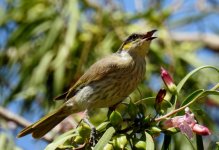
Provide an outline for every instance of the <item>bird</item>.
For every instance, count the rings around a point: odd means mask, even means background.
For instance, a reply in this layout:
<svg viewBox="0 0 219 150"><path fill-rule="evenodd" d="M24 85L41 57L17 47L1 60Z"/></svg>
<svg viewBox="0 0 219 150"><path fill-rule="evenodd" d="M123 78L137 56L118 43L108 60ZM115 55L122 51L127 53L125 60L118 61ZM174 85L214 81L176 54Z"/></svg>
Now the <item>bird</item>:
<svg viewBox="0 0 219 150"><path fill-rule="evenodd" d="M132 93L136 89L138 85L144 78L146 70L146 57L149 50L151 41L157 37L152 37L156 30L152 30L145 33L134 33L127 37L116 52L112 54L101 59L92 65L90 67L78 80L68 91L54 99L56 100L65 99L64 103L56 110L43 117L31 125L23 129L17 136L19 138L27 135L32 133L32 137L37 139L42 137L63 120L70 115L76 113L84 111L88 111L97 108L107 108L112 107L120 103Z"/></svg>

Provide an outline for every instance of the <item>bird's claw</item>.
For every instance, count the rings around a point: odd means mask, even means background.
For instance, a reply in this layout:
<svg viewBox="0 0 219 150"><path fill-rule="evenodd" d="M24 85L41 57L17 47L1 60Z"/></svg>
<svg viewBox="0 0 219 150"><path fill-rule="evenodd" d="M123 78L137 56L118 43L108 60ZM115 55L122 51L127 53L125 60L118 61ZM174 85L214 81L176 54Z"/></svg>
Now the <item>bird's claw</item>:
<svg viewBox="0 0 219 150"><path fill-rule="evenodd" d="M96 145L97 141L97 139L96 138L98 134L96 128L92 127L91 130L90 138L89 142L92 146Z"/></svg>

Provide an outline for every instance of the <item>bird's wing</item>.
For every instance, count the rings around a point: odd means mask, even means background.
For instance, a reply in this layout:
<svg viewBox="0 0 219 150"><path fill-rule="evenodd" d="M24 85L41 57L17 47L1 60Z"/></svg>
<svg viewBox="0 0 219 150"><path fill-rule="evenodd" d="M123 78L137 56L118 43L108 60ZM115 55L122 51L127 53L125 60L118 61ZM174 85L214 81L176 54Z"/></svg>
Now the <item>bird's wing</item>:
<svg viewBox="0 0 219 150"><path fill-rule="evenodd" d="M96 81L100 80L107 75L113 72L117 72L118 70L122 70L127 66L126 64L128 63L121 61L120 57L119 57L115 54L102 59L93 64L85 73L84 75L80 77L78 81L65 93L55 98L56 100L60 99L64 99L66 100L75 95L77 92L79 90L90 83Z"/></svg>

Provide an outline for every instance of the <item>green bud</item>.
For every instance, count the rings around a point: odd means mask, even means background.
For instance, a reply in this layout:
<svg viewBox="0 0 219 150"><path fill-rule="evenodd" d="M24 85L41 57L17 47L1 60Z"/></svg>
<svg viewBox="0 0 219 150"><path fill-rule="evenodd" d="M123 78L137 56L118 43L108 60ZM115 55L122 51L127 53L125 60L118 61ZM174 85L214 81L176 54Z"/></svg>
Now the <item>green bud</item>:
<svg viewBox="0 0 219 150"><path fill-rule="evenodd" d="M105 145L103 149L104 150L113 150L113 148L112 144L109 144L109 143Z"/></svg>
<svg viewBox="0 0 219 150"><path fill-rule="evenodd" d="M119 144L119 148L121 149L125 149L124 148L128 141L127 140L126 136L124 135L120 136L117 138L117 143Z"/></svg>
<svg viewBox="0 0 219 150"><path fill-rule="evenodd" d="M161 132L162 130L160 128L156 127L151 127L150 130L152 134L157 134Z"/></svg>
<svg viewBox="0 0 219 150"><path fill-rule="evenodd" d="M78 144L83 144L85 140L82 136L78 135L80 136L76 136L74 140L74 142L76 142Z"/></svg>
<svg viewBox="0 0 219 150"><path fill-rule="evenodd" d="M91 129L90 128L88 124L82 123L81 124L77 129L78 132L81 137L85 138L89 138L90 136Z"/></svg>
<svg viewBox="0 0 219 150"><path fill-rule="evenodd" d="M144 141L139 141L135 144L135 148L138 150L146 150L146 142Z"/></svg>
<svg viewBox="0 0 219 150"><path fill-rule="evenodd" d="M178 131L175 127L171 127L171 128L166 129L166 132L170 134L177 133Z"/></svg>
<svg viewBox="0 0 219 150"><path fill-rule="evenodd" d="M110 116L110 121L113 126L115 126L119 125L122 121L123 119L121 115L118 111L113 111Z"/></svg>
<svg viewBox="0 0 219 150"><path fill-rule="evenodd" d="M114 137L113 141L113 145L114 149L124 149L124 148L126 145L128 141L127 140L126 136L124 135L119 135L115 137Z"/></svg>

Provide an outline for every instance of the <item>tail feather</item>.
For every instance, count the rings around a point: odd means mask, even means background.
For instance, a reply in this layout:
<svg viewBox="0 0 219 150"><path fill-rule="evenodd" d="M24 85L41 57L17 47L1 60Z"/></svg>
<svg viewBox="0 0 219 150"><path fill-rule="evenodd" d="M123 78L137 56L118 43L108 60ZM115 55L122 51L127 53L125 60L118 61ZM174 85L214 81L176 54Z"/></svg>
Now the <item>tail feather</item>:
<svg viewBox="0 0 219 150"><path fill-rule="evenodd" d="M47 123L42 125L43 126L37 127L37 125L35 129L32 133L32 136L35 138L40 138L46 134L47 133L58 124L68 116L64 116L62 117L61 117L49 120L48 121Z"/></svg>
<svg viewBox="0 0 219 150"><path fill-rule="evenodd" d="M25 136L25 135L33 133L32 134L32 136L35 138L41 138L43 136L58 124L68 116L72 113L64 106L63 106L56 111L52 113L45 116L38 121L22 130L17 136L18 138L21 137Z"/></svg>

